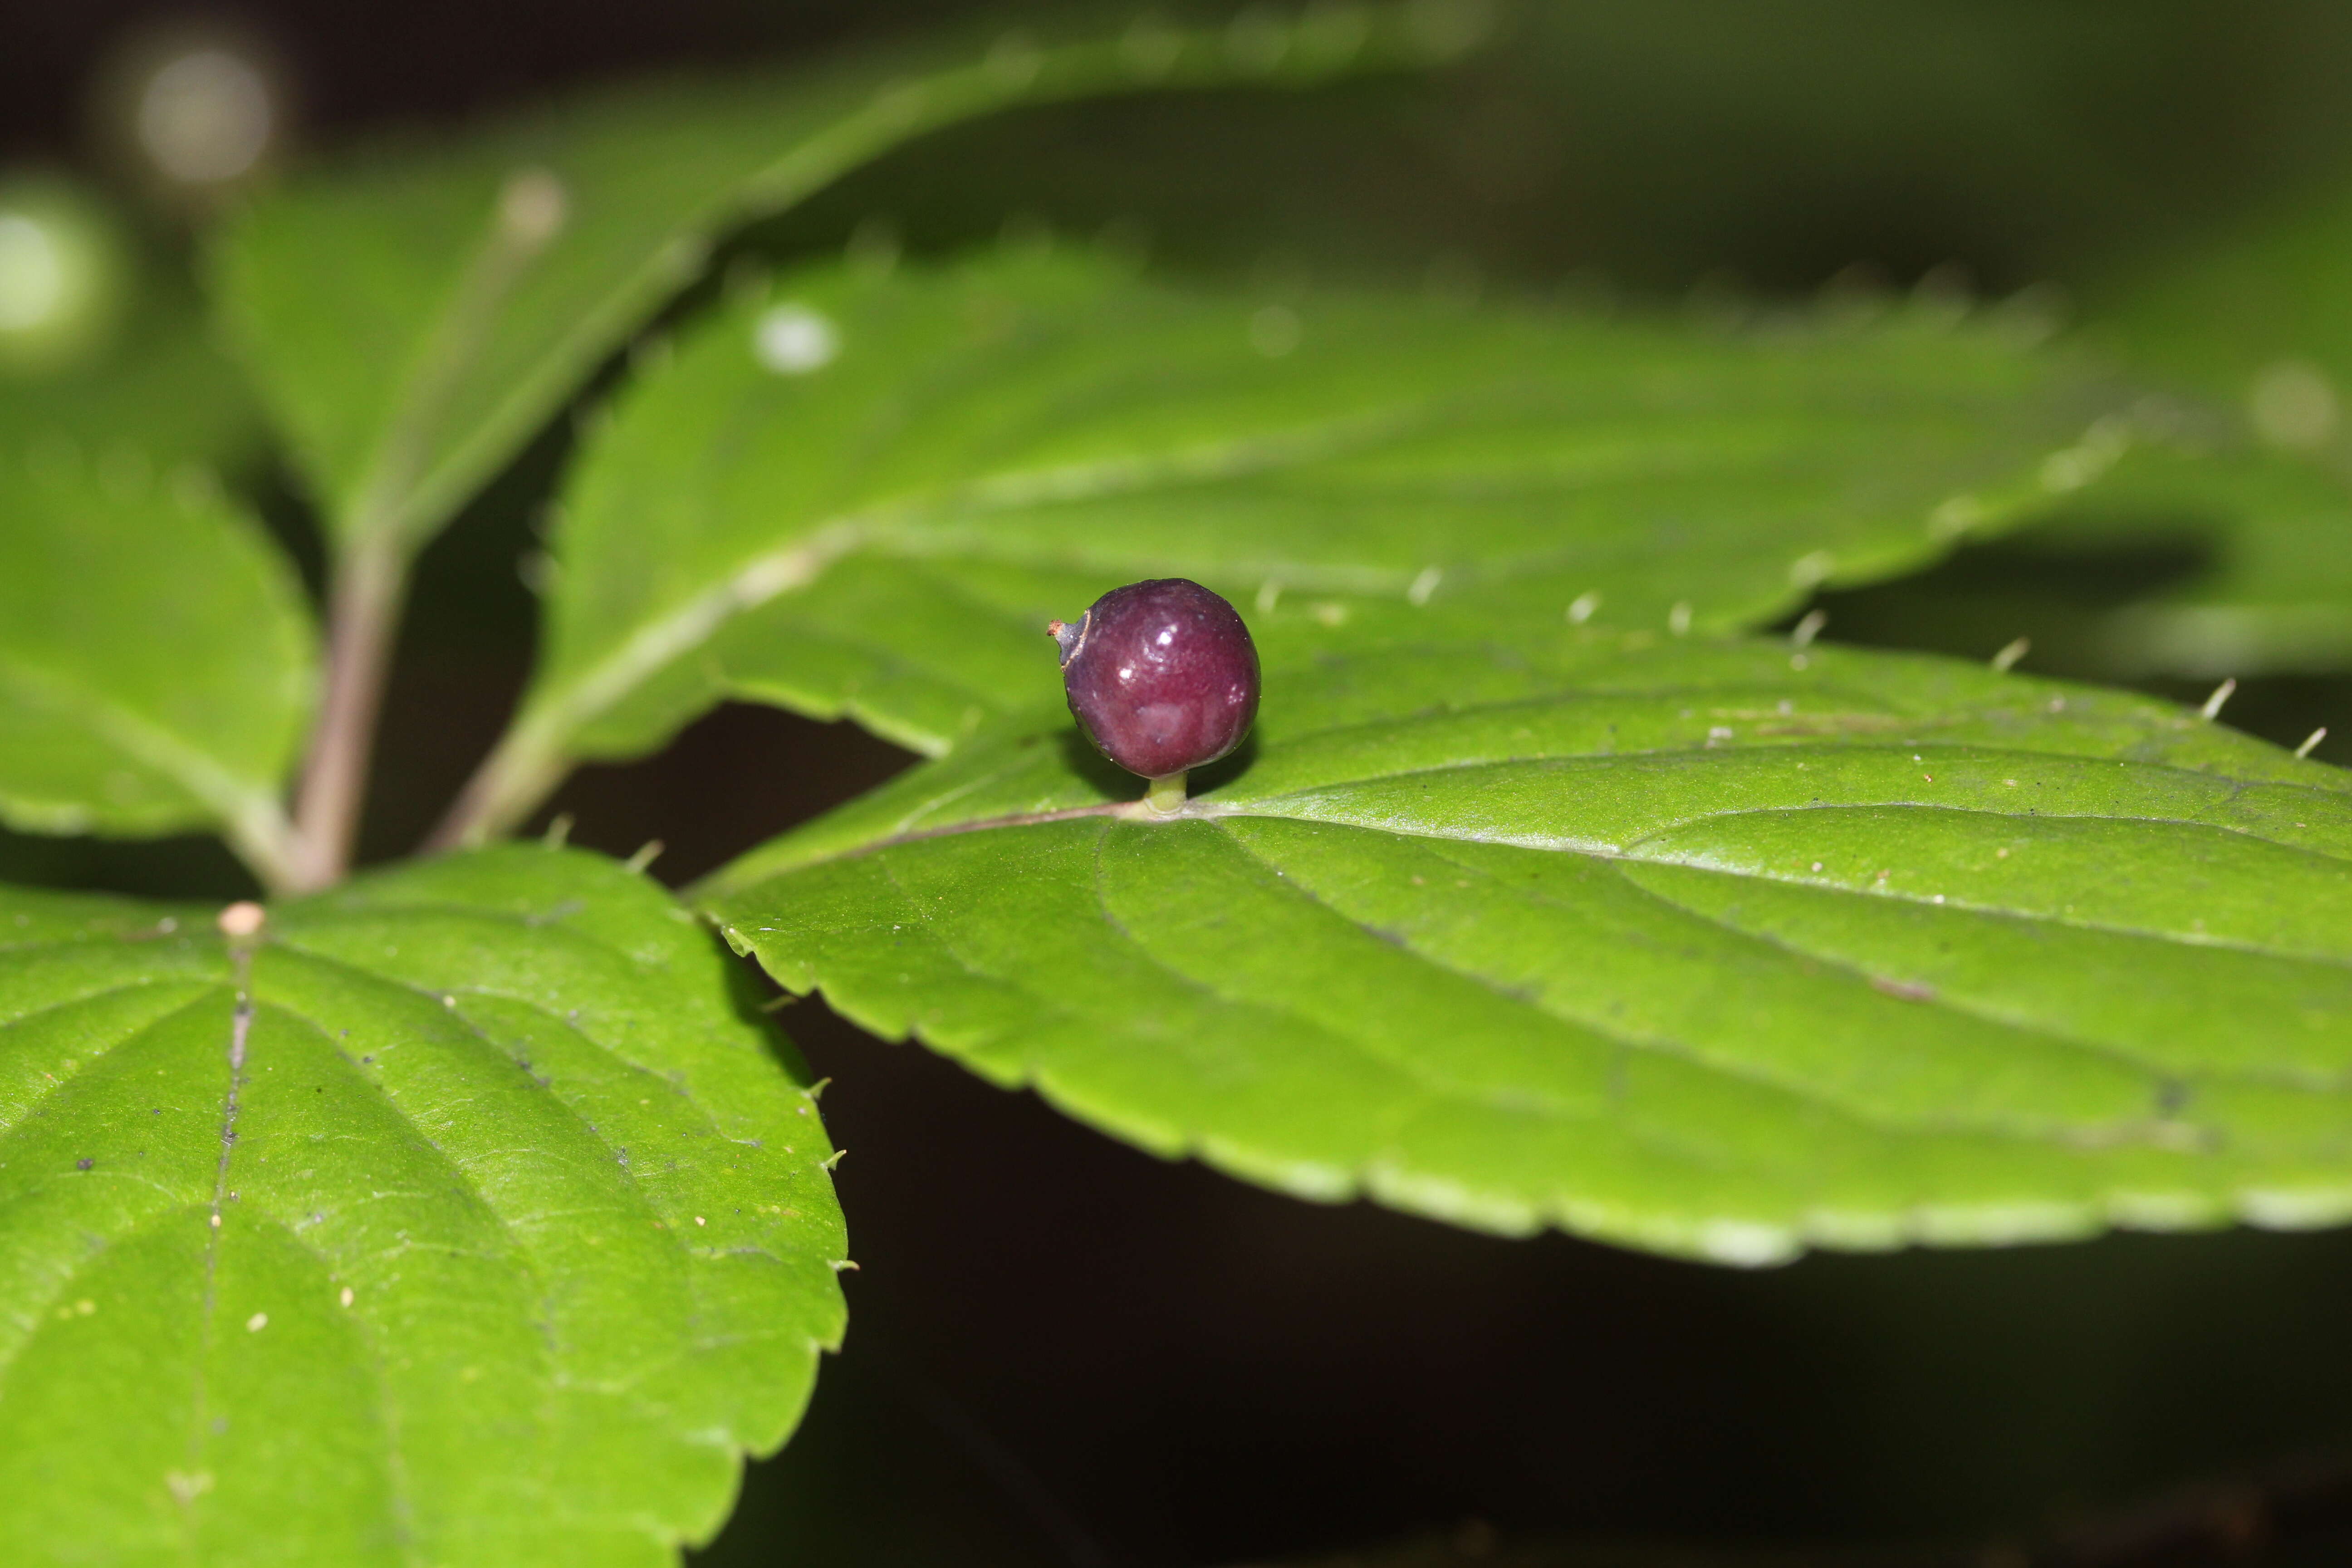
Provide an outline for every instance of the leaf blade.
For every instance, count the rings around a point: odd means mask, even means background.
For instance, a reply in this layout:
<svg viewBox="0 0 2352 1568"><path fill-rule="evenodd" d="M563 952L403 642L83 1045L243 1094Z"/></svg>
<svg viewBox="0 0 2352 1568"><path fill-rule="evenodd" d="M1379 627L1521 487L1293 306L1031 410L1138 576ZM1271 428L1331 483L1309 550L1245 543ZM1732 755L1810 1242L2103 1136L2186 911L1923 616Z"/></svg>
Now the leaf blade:
<svg viewBox="0 0 2352 1568"><path fill-rule="evenodd" d="M1525 309L1465 313L1369 293L1266 307L1156 286L1084 256L1013 253L935 272L813 271L721 315L628 397L576 475L561 523L547 654L508 751L480 781L479 821L510 822L571 757L636 754L724 695L781 701L827 718L844 713L934 755L975 724L1050 696L1054 680L1034 633L1117 584L1155 574L1192 576L1254 607L1258 637L1273 654L1431 636L1433 623L1469 641L1587 619L1680 631L1741 626L1779 613L1819 581L1890 572L2043 494L2055 453L2091 472L2113 456L2098 378L2030 356L1997 334L1908 318L1871 331L1784 324L1742 336ZM821 362L778 363L764 335L783 326L818 334Z"/></svg>
<svg viewBox="0 0 2352 1568"><path fill-rule="evenodd" d="M242 963L189 912L50 894L6 893L7 1106L0 1111L0 1279L16 1305L0 1352L1 1421L14 1429L0 1512L96 1551L173 1550L199 1561L247 1561L260 1542L313 1561L668 1562L674 1543L714 1531L731 1497L740 1452L780 1443L806 1397L818 1350L838 1342L840 1228L816 1116L731 999L725 959L656 888L591 857L528 849L409 868L272 910L259 946ZM93 1270L85 1235L121 1241L97 1257L142 1256L141 1283Z"/></svg>
<svg viewBox="0 0 2352 1568"><path fill-rule="evenodd" d="M11 516L0 553L0 819L32 832L149 835L216 825L266 876L283 865L289 847L277 793L309 715L315 659L310 627L289 567L260 537L257 527L212 485L184 473L160 479L134 451L89 461L66 445L0 453L0 503Z"/></svg>
<svg viewBox="0 0 2352 1568"><path fill-rule="evenodd" d="M994 733L740 861L698 895L738 946L879 1034L918 1037L1002 1084L1024 1084L1120 1137L1313 1198L1355 1195L1511 1234L1548 1226L1726 1263L1773 1262L1802 1249L2051 1239L2121 1226L2330 1223L2352 1213L2352 1178L2331 1150L2347 1111L2339 1085L2351 1042L2352 795L2340 777L2154 703L1910 658L1750 645L1632 647L1603 638L1502 656L1425 647L1391 672L1337 659L1271 672L1260 752L1170 825L1126 819L1045 718Z"/></svg>
<svg viewBox="0 0 2352 1568"><path fill-rule="evenodd" d="M1269 51L1234 53L1214 34L1154 28L1044 45L1010 34L980 47L960 39L870 51L811 69L614 93L509 122L454 152L391 147L255 207L217 250L215 277L232 330L336 529L349 539L391 534L415 548L551 417L592 369L699 270L712 243L740 223L782 210L859 163L921 133L1009 105L1171 86L1313 83L1342 71L1450 58L1477 39L1417 26L1412 8L1372 7L1335 29L1330 17L1272 24Z"/></svg>

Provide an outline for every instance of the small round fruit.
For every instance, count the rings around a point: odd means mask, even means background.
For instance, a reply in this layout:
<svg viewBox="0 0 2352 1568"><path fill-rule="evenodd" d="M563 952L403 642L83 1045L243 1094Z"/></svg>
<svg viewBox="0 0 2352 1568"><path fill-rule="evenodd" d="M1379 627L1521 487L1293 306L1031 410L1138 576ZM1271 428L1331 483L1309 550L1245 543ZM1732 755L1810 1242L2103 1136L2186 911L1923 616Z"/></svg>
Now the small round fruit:
<svg viewBox="0 0 2352 1568"><path fill-rule="evenodd" d="M1076 626L1056 622L1048 628L1058 642L1069 707L1087 736L1110 761L1150 780L1168 779L1225 756L1243 740L1256 712L1260 683L1256 654L1245 624L1226 599L1188 579L1160 579L1122 586L1100 597Z"/></svg>

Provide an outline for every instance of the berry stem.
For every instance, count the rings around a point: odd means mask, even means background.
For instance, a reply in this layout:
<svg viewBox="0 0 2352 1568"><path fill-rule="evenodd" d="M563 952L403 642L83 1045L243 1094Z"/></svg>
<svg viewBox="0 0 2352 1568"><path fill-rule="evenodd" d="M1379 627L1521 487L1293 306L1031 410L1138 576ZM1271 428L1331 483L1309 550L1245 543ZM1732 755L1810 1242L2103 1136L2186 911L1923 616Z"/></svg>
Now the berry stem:
<svg viewBox="0 0 2352 1568"><path fill-rule="evenodd" d="M1152 812L1164 816L1174 815L1183 807L1187 798L1188 772L1180 772L1151 780L1144 800L1145 804Z"/></svg>

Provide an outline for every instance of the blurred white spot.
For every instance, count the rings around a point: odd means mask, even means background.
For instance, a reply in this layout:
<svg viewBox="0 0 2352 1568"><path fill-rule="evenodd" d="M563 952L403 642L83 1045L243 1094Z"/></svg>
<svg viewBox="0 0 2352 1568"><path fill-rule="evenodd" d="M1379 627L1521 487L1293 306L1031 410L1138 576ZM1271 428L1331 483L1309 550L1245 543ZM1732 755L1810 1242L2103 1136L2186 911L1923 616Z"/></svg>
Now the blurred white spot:
<svg viewBox="0 0 2352 1568"><path fill-rule="evenodd" d="M1940 503L1930 514L1929 528L1932 534L1940 539L1956 538L1987 520L1988 512L1983 503L1974 496L1956 495Z"/></svg>
<svg viewBox="0 0 2352 1568"><path fill-rule="evenodd" d="M1272 305L1259 310L1250 318L1247 339L1254 349L1269 358L1284 357L1295 351L1303 336L1302 323L1295 311L1285 306Z"/></svg>
<svg viewBox="0 0 2352 1568"><path fill-rule="evenodd" d="M1801 557L1792 563L1790 570L1790 581L1800 587L1812 587L1825 580L1835 567L1835 556L1826 550L1815 550Z"/></svg>
<svg viewBox="0 0 2352 1568"><path fill-rule="evenodd" d="M1829 618L1826 611L1817 607L1807 612L1790 630L1790 642L1792 647L1800 649L1809 647L1826 626Z"/></svg>
<svg viewBox="0 0 2352 1568"><path fill-rule="evenodd" d="M347 1308L352 1305L354 1299L354 1290L350 1287L346 1286L340 1291L340 1304Z"/></svg>
<svg viewBox="0 0 2352 1568"><path fill-rule="evenodd" d="M2338 397L2328 378L2318 368L2302 362L2284 361L2266 367L2255 377L2248 395L2249 416L2259 437L2273 445L2293 449L2312 449L2325 445L2336 431L2339 416Z"/></svg>
<svg viewBox="0 0 2352 1568"><path fill-rule="evenodd" d="M1567 610L1567 618L1570 624L1582 625L1591 619L1601 604L1601 595L1596 591L1586 591L1571 602Z"/></svg>
<svg viewBox="0 0 2352 1568"><path fill-rule="evenodd" d="M267 79L254 64L225 49L207 47L173 58L155 71L140 95L136 116L137 133L142 145L167 176L188 184L211 184L235 179L251 171L267 149L275 131L277 115Z"/></svg>
<svg viewBox="0 0 2352 1568"><path fill-rule="evenodd" d="M782 303L761 313L754 328L753 353L761 364L776 374L789 375L805 374L829 364L839 353L839 334L825 316L804 306Z"/></svg>
<svg viewBox="0 0 2352 1568"><path fill-rule="evenodd" d="M517 241L534 247L544 244L561 230L568 213L568 197L562 179L545 169L531 168L517 171L508 178L500 192L498 210L499 226Z"/></svg>
<svg viewBox="0 0 2352 1568"><path fill-rule="evenodd" d="M2049 455L2041 466L2040 478L2042 488L2053 493L2065 493L2081 488L2104 475L2129 447L2131 437L2129 421L2105 416L2095 422L2077 444Z"/></svg>
<svg viewBox="0 0 2352 1568"><path fill-rule="evenodd" d="M64 258L57 240L46 226L22 213L0 212L0 331L24 331L41 325L58 314L67 299L68 282Z"/></svg>
<svg viewBox="0 0 2352 1568"><path fill-rule="evenodd" d="M1671 634L1677 637L1687 635L1692 623L1693 608L1688 602L1678 602L1669 608L1668 626Z"/></svg>
<svg viewBox="0 0 2352 1568"><path fill-rule="evenodd" d="M2041 466L2039 476L2042 487L2051 493L2061 494L2083 488L2094 476L2094 471L2076 448L2067 448L2049 455Z"/></svg>
<svg viewBox="0 0 2352 1568"><path fill-rule="evenodd" d="M257 1332L267 1326L268 1320L266 1312L257 1311L247 1320L245 1325L248 1332Z"/></svg>
<svg viewBox="0 0 2352 1568"><path fill-rule="evenodd" d="M1442 568L1433 565L1423 569L1407 588L1407 600L1416 607L1425 605L1440 584L1444 575Z"/></svg>
<svg viewBox="0 0 2352 1568"><path fill-rule="evenodd" d="M1730 1220L1714 1220L1702 1223L1694 1238L1699 1254L1714 1261L1742 1267L1760 1267L1791 1258L1799 1248L1792 1234L1784 1228L1769 1224Z"/></svg>

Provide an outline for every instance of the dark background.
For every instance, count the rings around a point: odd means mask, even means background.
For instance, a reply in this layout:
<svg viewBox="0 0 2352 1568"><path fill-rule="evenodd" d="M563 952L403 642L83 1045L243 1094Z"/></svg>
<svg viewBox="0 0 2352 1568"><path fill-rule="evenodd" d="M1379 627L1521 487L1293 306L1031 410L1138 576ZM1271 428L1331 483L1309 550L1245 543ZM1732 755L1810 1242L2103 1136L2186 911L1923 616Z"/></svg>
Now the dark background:
<svg viewBox="0 0 2352 1568"><path fill-rule="evenodd" d="M2074 1564L2352 1562L2352 1240L2339 1235L2121 1238L2066 1248L1814 1259L1759 1275L1672 1263L1558 1237L1503 1242L1364 1207L1316 1208L1132 1152L911 1047L877 1045L808 1002L782 1016L821 1074L855 1245L851 1334L792 1447L750 1471L740 1513L707 1563L1205 1565L1429 1538L1436 1560L1585 1561L1607 1540L1806 1548L1796 1560ZM1528 7L1508 47L1450 72L1285 97L1206 94L1021 113L912 146L743 242L781 257L821 253L877 218L924 251L992 238L1009 222L1149 245L1157 266L1191 275L1477 279L1496 291L1801 292L1960 263L1988 293L2055 280L2088 301L2147 257L2338 172L2352 146L2352 7L2286 5L1608 0ZM49 160L107 174L92 84L157 27L218 28L273 56L296 99L295 158L395 122L451 122L580 84L656 69L793 57L973 11L962 4L672 0L656 7L542 0L281 0L232 9L15 0L0 26L0 145L10 166ZM366 847L379 858L411 846L493 737L529 667L533 605L516 569L567 443L556 429L473 508L425 558L386 721ZM680 881L905 765L905 755L849 728L729 708L642 764L587 770L551 808L575 816L574 841L621 853L663 839L656 872ZM1995 587L2096 603L2195 561L2061 560L1992 546L1905 589L1830 597L1831 627L1932 645L1911 595ZM0 870L149 891L241 891L236 868L205 843L111 846L0 837ZM2352 761L2352 690L2338 681L2252 682L2229 717L2289 744L2325 721ZM291 542L308 524L280 477L250 481Z"/></svg>

